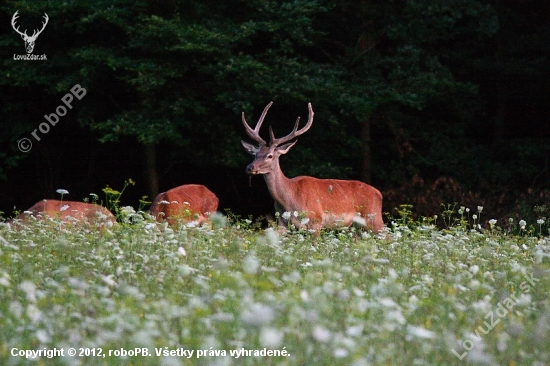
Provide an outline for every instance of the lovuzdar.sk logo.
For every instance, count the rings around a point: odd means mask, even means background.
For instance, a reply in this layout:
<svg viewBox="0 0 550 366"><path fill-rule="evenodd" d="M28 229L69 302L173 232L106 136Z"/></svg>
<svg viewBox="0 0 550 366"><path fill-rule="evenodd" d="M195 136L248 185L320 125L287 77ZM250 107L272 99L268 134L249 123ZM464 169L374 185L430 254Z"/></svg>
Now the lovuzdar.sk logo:
<svg viewBox="0 0 550 366"><path fill-rule="evenodd" d="M19 16L17 10L12 17L11 24L13 28L21 37L24 41L27 54L25 55L18 55L14 54L14 60L47 60L46 55L33 55L32 52L33 52L36 40L45 28L48 23L49 19L48 15L44 12L42 27L40 30L34 28L33 34L29 36L26 28L24 32L19 31L19 26L16 25L16 21Z"/></svg>

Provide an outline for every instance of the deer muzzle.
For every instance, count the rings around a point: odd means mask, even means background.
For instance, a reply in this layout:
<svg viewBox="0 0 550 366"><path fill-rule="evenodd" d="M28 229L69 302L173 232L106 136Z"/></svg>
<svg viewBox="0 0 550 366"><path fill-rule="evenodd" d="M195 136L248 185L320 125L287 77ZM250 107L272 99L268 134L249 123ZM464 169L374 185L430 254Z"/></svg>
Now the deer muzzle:
<svg viewBox="0 0 550 366"><path fill-rule="evenodd" d="M246 168L246 172L249 174L257 174L257 170L254 166L254 164L250 163L252 164L249 164Z"/></svg>

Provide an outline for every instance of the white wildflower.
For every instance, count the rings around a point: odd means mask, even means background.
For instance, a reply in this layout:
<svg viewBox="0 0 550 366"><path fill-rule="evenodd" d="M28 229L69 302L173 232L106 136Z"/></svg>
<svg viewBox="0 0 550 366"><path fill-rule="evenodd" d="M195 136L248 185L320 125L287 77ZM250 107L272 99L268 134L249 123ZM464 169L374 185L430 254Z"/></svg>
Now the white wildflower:
<svg viewBox="0 0 550 366"><path fill-rule="evenodd" d="M526 226L526 221L524 220L520 220L519 223L521 229L524 230Z"/></svg>
<svg viewBox="0 0 550 366"><path fill-rule="evenodd" d="M103 276L102 274L101 279L102 281L109 286L115 286L118 284L112 279L112 275L107 276Z"/></svg>
<svg viewBox="0 0 550 366"><path fill-rule="evenodd" d="M356 287L355 288L354 286L353 291L355 295L356 296L360 297L364 297L365 295L365 291L362 290Z"/></svg>
<svg viewBox="0 0 550 366"><path fill-rule="evenodd" d="M546 219L542 218L537 220L537 224L541 225L544 224L545 220Z"/></svg>
<svg viewBox="0 0 550 366"><path fill-rule="evenodd" d="M477 219L477 215L473 214L475 215L472 215L472 219L475 220Z"/></svg>
<svg viewBox="0 0 550 366"><path fill-rule="evenodd" d="M182 247L180 246L178 249L178 253L182 255L182 256L186 256L186 250Z"/></svg>
<svg viewBox="0 0 550 366"><path fill-rule="evenodd" d="M21 318L24 309L21 303L17 302L18 301L14 301L10 303L9 308L10 313L11 313L17 318Z"/></svg>
<svg viewBox="0 0 550 366"><path fill-rule="evenodd" d="M298 217L299 215L298 211L294 211L293 213L294 217Z"/></svg>
<svg viewBox="0 0 550 366"><path fill-rule="evenodd" d="M165 205L169 205L170 203L170 202L165 200L161 200L160 203L160 204Z"/></svg>
<svg viewBox="0 0 550 366"><path fill-rule="evenodd" d="M26 313L27 316L32 323L36 323L42 319L43 319L43 312L39 310L37 306L32 303L27 306Z"/></svg>
<svg viewBox="0 0 550 366"><path fill-rule="evenodd" d="M19 285L19 289L20 289L24 292L25 292L27 300L31 302L36 302L36 285L33 283L29 281L24 281Z"/></svg>
<svg viewBox="0 0 550 366"><path fill-rule="evenodd" d="M329 330L322 326L317 325L313 328L312 332L312 336L316 341L321 343L325 343L329 342L331 338L331 334Z"/></svg>
<svg viewBox="0 0 550 366"><path fill-rule="evenodd" d="M249 325L263 325L271 323L275 317L275 313L273 309L269 306L264 304L258 303L253 303L241 313L241 320L245 323Z"/></svg>
<svg viewBox="0 0 550 366"><path fill-rule="evenodd" d="M126 215L130 215L135 214L135 209L131 206L124 206L120 209L122 213Z"/></svg>
<svg viewBox="0 0 550 366"><path fill-rule="evenodd" d="M349 353L346 349L342 348L336 348L333 353L334 357L337 358L342 358L347 357Z"/></svg>
<svg viewBox="0 0 550 366"><path fill-rule="evenodd" d="M284 332L280 330L274 328L268 327L262 327L259 338L260 344L264 347L274 349L279 348L282 343L284 336Z"/></svg>
<svg viewBox="0 0 550 366"><path fill-rule="evenodd" d="M497 222L497 221L496 219L493 219L489 220L489 223L492 228Z"/></svg>
<svg viewBox="0 0 550 366"><path fill-rule="evenodd" d="M357 224L362 226L366 226L366 220L363 218L359 216L354 216L353 218L353 222Z"/></svg>
<svg viewBox="0 0 550 366"><path fill-rule="evenodd" d="M306 225L308 224L309 220L309 218L305 217L305 218L301 220L301 225L305 226Z"/></svg>
<svg viewBox="0 0 550 366"><path fill-rule="evenodd" d="M35 335L39 342L43 343L42 344L50 342L51 338L49 334L46 330L42 329L40 329L36 331Z"/></svg>
<svg viewBox="0 0 550 366"><path fill-rule="evenodd" d="M56 191L57 193L62 195L69 194L69 192L67 190L63 189L57 189Z"/></svg>
<svg viewBox="0 0 550 366"><path fill-rule="evenodd" d="M223 228L227 226L227 218L222 214L218 212L215 212L210 215L209 216L209 220L210 220L212 224L214 229L221 228Z"/></svg>
<svg viewBox="0 0 550 366"><path fill-rule="evenodd" d="M0 276L0 285L5 287L9 287L10 285L10 279L8 274L6 273L5 272L1 278Z"/></svg>
<svg viewBox="0 0 550 366"><path fill-rule="evenodd" d="M291 214L290 212L286 211L280 216L284 219L287 220L290 218Z"/></svg>
<svg viewBox="0 0 550 366"><path fill-rule="evenodd" d="M477 208L478 212L482 212L483 208L483 206L478 206Z"/></svg>
<svg viewBox="0 0 550 366"><path fill-rule="evenodd" d="M260 263L258 259L252 251L244 260L243 263L243 267L244 271L248 274L256 274L258 271L260 267Z"/></svg>
<svg viewBox="0 0 550 366"><path fill-rule="evenodd" d="M519 297L519 301L515 304L521 306L526 306L531 304L532 303L532 299L531 294L525 293L524 293Z"/></svg>
<svg viewBox="0 0 550 366"><path fill-rule="evenodd" d="M501 353L506 351L508 347L508 342L510 338L511 338L509 334L505 332L502 332L497 334L498 339L497 346L498 351L501 352Z"/></svg>
<svg viewBox="0 0 550 366"><path fill-rule="evenodd" d="M348 336L355 337L359 337L363 335L364 326L362 325L358 325L354 326L351 326L346 329L346 333Z"/></svg>
<svg viewBox="0 0 550 366"><path fill-rule="evenodd" d="M269 245L274 246L278 246L280 241L278 233L272 228L269 228L265 230L265 234Z"/></svg>
<svg viewBox="0 0 550 366"><path fill-rule="evenodd" d="M66 210L71 206L67 205L62 205L64 206L60 207L60 211L62 212Z"/></svg>
<svg viewBox="0 0 550 366"><path fill-rule="evenodd" d="M421 327L409 325L408 327L407 325L407 333L408 337L414 337L422 339L431 339L436 337L436 333L434 332Z"/></svg>

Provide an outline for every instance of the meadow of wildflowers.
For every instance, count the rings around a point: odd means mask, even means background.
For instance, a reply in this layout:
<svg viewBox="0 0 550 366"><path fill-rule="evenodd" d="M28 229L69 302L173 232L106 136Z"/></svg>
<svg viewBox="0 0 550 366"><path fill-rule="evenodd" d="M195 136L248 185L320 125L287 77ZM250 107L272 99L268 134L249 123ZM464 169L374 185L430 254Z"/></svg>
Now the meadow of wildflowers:
<svg viewBox="0 0 550 366"><path fill-rule="evenodd" d="M547 222L481 221L481 207L474 215L462 207L452 213L457 218L451 222L449 212L443 215L446 229L437 229L433 219L416 222L404 215L389 222L387 232L378 236L356 228L327 231L317 235L299 229L281 233L273 229L260 230L249 221L215 215L212 226L183 225L177 230L149 220L129 207L121 210L121 224L111 228L100 228L51 220L31 220L21 229L0 224L0 365L475 365L550 365L550 243ZM63 350L63 355L48 355L47 350ZM77 355L67 355L72 348Z"/></svg>

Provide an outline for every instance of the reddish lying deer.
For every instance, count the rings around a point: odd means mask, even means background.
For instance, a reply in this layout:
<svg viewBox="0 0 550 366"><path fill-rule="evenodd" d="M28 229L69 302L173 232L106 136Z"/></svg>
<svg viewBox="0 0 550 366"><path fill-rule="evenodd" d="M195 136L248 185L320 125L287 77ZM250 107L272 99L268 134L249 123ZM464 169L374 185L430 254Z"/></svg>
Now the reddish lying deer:
<svg viewBox="0 0 550 366"><path fill-rule="evenodd" d="M86 222L94 224L107 224L107 226L111 226L116 223L116 218L108 209L99 205L81 202L52 200L42 200L33 205L33 206L16 217L18 220L27 221L31 215L40 218L47 216L54 218L58 218L68 222L74 221L77 222Z"/></svg>
<svg viewBox="0 0 550 366"><path fill-rule="evenodd" d="M309 112L308 122L302 129L298 130L300 118L296 121L293 131L285 137L275 138L273 131L270 126L269 132L271 140L269 145L259 135L260 128L269 109L273 102L270 102L265 108L254 130L247 124L243 112L242 121L248 135L260 145L258 147L241 140L245 149L256 158L247 167L247 173L252 174L262 174L267 184L268 189L275 202L275 209L279 214L281 224L287 227L289 220L297 227L306 227L317 231L323 227L350 226L354 221L363 224L367 229L379 232L384 226L382 218L382 195L377 189L363 182L351 180L319 179L308 176L301 176L290 179L283 174L279 165L279 157L287 153L297 141L288 142L309 130L312 124L314 114L310 103L308 104ZM293 212L304 213L308 219L304 219L295 216ZM289 218L284 212L292 213Z"/></svg>
<svg viewBox="0 0 550 366"><path fill-rule="evenodd" d="M166 219L170 225L174 225L179 219L185 222L196 221L200 224L206 222L209 216L217 211L219 200L216 195L203 185L189 184L176 187L158 195L152 204L149 212L158 220Z"/></svg>

